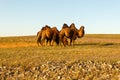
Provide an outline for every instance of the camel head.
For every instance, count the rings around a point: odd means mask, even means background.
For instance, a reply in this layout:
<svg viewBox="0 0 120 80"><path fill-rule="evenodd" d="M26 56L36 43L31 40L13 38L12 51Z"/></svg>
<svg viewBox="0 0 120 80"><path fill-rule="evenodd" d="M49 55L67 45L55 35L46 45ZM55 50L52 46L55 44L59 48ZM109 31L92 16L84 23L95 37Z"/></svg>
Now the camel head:
<svg viewBox="0 0 120 80"><path fill-rule="evenodd" d="M84 28L86 27L82 26L81 25L80 30L84 30Z"/></svg>
<svg viewBox="0 0 120 80"><path fill-rule="evenodd" d="M82 26L81 26L77 33L78 37L78 38L82 38L84 36L85 32L84 28L86 27Z"/></svg>

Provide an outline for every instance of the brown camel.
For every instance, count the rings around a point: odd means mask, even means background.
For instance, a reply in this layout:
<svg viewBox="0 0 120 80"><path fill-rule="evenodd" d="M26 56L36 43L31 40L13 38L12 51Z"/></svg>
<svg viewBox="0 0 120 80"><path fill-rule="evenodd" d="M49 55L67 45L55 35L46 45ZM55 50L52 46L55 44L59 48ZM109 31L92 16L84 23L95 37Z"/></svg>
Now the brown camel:
<svg viewBox="0 0 120 80"><path fill-rule="evenodd" d="M70 28L67 24L63 24L62 30L60 32L60 44L62 42L64 44L62 41L63 38L66 37L70 39L70 45L75 43L73 42L78 38L76 37L81 38L83 37L85 33L84 28L84 26L81 26L80 29L78 29L76 28L74 23L73 22L70 26Z"/></svg>
<svg viewBox="0 0 120 80"><path fill-rule="evenodd" d="M65 36L66 37L70 39L70 46L74 38L74 30L69 27L68 26L67 24L63 24L62 30L60 32L60 36L59 34L60 38L60 45L62 41L63 44L62 40Z"/></svg>
<svg viewBox="0 0 120 80"><path fill-rule="evenodd" d="M38 36L37 43L39 46L39 42L42 46L45 42L46 44L45 45L49 42L50 45L53 45L54 41L58 46L59 42L59 32L57 28L55 27L51 28L51 27L47 25L41 29L42 30L38 32L37 35Z"/></svg>
<svg viewBox="0 0 120 80"><path fill-rule="evenodd" d="M83 37L85 33L84 28L84 26L81 26L80 29L78 29L76 28L74 23L73 22L70 26L70 28L67 24L63 24L63 26L60 32L58 30L56 27L51 28L51 27L47 25L45 27L41 27L43 28L37 33L37 38L38 36L37 43L39 47L39 43L42 45L44 45L44 43L46 43L45 46L49 41L50 46L51 44L52 46L54 42L58 45L60 42L60 46L62 42L64 46L68 45L67 37L69 40L70 38L70 45L74 43L74 41L78 38L76 37L81 38Z"/></svg>
<svg viewBox="0 0 120 80"><path fill-rule="evenodd" d="M74 23L73 22L70 26L70 28L74 30L74 35L73 44L74 42L77 38L78 36L78 38L82 38L83 37L85 33L84 28L84 26L81 26L79 30L76 28Z"/></svg>
<svg viewBox="0 0 120 80"><path fill-rule="evenodd" d="M37 41L38 46L39 46L39 42L43 47L43 42L44 44L46 39L47 43L49 42L51 46L51 42L53 33L50 27L51 26L45 25L45 27L41 27L43 28L37 33L38 38Z"/></svg>

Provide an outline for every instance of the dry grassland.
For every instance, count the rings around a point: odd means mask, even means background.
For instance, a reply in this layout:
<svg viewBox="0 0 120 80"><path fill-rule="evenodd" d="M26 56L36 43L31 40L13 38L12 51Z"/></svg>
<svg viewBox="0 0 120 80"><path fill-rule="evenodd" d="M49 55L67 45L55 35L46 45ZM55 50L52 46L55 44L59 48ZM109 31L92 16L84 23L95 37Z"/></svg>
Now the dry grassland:
<svg viewBox="0 0 120 80"><path fill-rule="evenodd" d="M0 37L0 80L17 80L23 80L21 79L30 80L78 80L120 80L120 34L87 34L86 36L81 39L77 39L74 46L65 46L67 47L61 46L55 46L57 45L42 47L43 46L38 47L36 43L37 37L35 36L12 37Z"/></svg>

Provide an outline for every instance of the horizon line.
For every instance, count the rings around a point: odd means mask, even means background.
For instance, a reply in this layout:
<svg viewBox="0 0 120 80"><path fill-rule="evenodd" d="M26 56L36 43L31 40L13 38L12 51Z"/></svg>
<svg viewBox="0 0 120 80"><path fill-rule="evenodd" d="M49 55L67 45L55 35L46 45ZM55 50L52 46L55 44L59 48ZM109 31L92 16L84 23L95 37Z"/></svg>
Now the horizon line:
<svg viewBox="0 0 120 80"><path fill-rule="evenodd" d="M90 35L88 34L92 35L90 34L99 35L120 35L120 33L87 33L84 35ZM38 34L34 35L30 34L32 35L10 35L0 36L1 37L21 37L34 36L38 36L36 35Z"/></svg>

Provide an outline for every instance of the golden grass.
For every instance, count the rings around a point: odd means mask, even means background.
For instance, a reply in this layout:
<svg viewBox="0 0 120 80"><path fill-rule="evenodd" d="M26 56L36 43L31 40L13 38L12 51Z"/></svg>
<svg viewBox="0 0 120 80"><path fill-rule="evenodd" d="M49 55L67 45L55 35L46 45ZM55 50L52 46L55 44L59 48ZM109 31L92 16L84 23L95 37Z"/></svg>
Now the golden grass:
<svg viewBox="0 0 120 80"><path fill-rule="evenodd" d="M0 48L12 48L21 47L25 47L36 46L36 43L29 43L23 42L20 42L16 43L9 43L5 44L7 43L2 43L0 44Z"/></svg>
<svg viewBox="0 0 120 80"><path fill-rule="evenodd" d="M41 47L43 46L38 47L36 43L36 38L35 36L17 37L4 37L0 38L1 43L0 44L0 64L15 65L20 64L25 65L29 63L29 64L33 63L36 64L40 63L44 63L48 61L73 61L80 60L87 61L85 60L99 61L114 62L120 60L120 53L119 55L120 49L120 35L107 35L87 34L89 35L85 35L85 37L81 39L77 39L74 46L60 47L62 46L53 46Z"/></svg>
<svg viewBox="0 0 120 80"><path fill-rule="evenodd" d="M23 36L19 37L1 37L0 39L1 43L0 44L0 48L13 48L20 47L24 47L37 46L36 42L35 44L36 37L34 36Z"/></svg>
<svg viewBox="0 0 120 80"><path fill-rule="evenodd" d="M0 80L62 80L90 80L119 80L120 78L120 35L110 34L111 35L101 34L87 34L81 39L77 39L74 46L65 46L67 47L61 46L55 46L57 45L42 47L43 46L38 47L36 43L37 37L33 36L15 37L1 37L0 40Z"/></svg>

